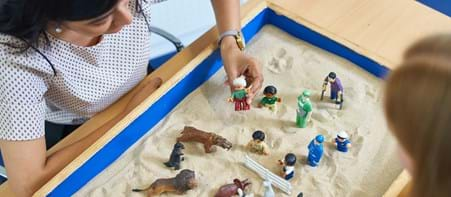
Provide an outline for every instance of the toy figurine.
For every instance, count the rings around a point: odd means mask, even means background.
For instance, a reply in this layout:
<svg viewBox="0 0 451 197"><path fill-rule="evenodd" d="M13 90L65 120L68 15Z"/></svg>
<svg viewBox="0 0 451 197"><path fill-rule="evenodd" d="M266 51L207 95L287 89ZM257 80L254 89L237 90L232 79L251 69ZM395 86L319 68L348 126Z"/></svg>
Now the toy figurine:
<svg viewBox="0 0 451 197"><path fill-rule="evenodd" d="M281 98L279 98L275 96L277 93L277 88L271 85L266 87L265 87L263 92L265 96L262 99L258 105L258 107L266 107L272 111L275 111L276 109L276 102L281 102Z"/></svg>
<svg viewBox="0 0 451 197"><path fill-rule="evenodd" d="M234 88L231 98L230 97L228 101L230 102L234 102L235 104L235 111L249 110L250 109L250 105L247 102L247 96L250 88L247 88L246 90L247 83L244 76L241 76L233 80L233 90Z"/></svg>
<svg viewBox="0 0 451 197"><path fill-rule="evenodd" d="M178 142L174 145L174 146L172 151L170 157L169 161L164 163L167 167L174 167L174 170L179 170L180 168L180 163L185 159L181 156L185 154L182 153L182 149L184 149L184 145L182 143Z"/></svg>
<svg viewBox="0 0 451 197"><path fill-rule="evenodd" d="M247 195L244 192L247 186L251 184L247 179L242 181L238 180L240 179L235 179L234 178L233 183L224 185L220 187L218 191L215 195L214 197L230 197L238 195L240 197Z"/></svg>
<svg viewBox="0 0 451 197"><path fill-rule="evenodd" d="M289 180L293 178L294 176L294 172L296 160L297 159L295 155L292 153L288 153L287 155L286 153L284 160L279 160L279 164L282 165L283 165L282 172L281 171L282 176L285 180Z"/></svg>
<svg viewBox="0 0 451 197"><path fill-rule="evenodd" d="M193 189L197 186L197 182L195 178L195 174L193 170L184 169L178 174L173 178L158 179L151 184L148 188L144 189L134 189L131 191L136 192L147 191L148 197L154 196L158 196L162 193L167 192L174 192L180 195L184 194L189 190Z"/></svg>
<svg viewBox="0 0 451 197"><path fill-rule="evenodd" d="M230 142L226 139L214 133L202 131L193 127L189 127L187 125L181 133L181 136L177 138L178 143L179 142L199 142L204 144L204 147L205 153L211 153L216 151L216 147L214 146L219 146L225 149L230 150L232 147L232 143Z"/></svg>
<svg viewBox="0 0 451 197"><path fill-rule="evenodd" d="M309 152L308 157L308 164L313 167L319 166L318 165L323 154L323 148L324 136L322 135L318 135L309 143L308 148Z"/></svg>
<svg viewBox="0 0 451 197"><path fill-rule="evenodd" d="M261 131L257 130L252 134L252 138L253 138L247 145L247 150L248 148L250 152L258 154L269 155L269 149L265 142L264 143L265 138L265 134Z"/></svg>
<svg viewBox="0 0 451 197"><path fill-rule="evenodd" d="M304 90L302 94L298 97L298 107L297 112L296 125L300 128L304 128L306 127L308 122L310 121L313 108L309 96L310 98L310 91L308 90Z"/></svg>
<svg viewBox="0 0 451 197"><path fill-rule="evenodd" d="M336 138L335 139L335 145L338 151L344 152L348 152L348 149L352 146L350 141L348 140L349 136L348 135L345 131L342 131L338 133Z"/></svg>
<svg viewBox="0 0 451 197"><path fill-rule="evenodd" d="M263 183L263 185L265 189L263 196L264 197L275 197L275 194L273 190L271 181L269 180L265 180Z"/></svg>
<svg viewBox="0 0 451 197"><path fill-rule="evenodd" d="M330 99L335 101L335 103L339 105L340 109L342 109L343 103L344 102L343 95L343 87L339 78L337 77L335 72L330 72L328 76L325 78L322 89L321 100L323 100L324 94L327 88L328 83L330 83Z"/></svg>

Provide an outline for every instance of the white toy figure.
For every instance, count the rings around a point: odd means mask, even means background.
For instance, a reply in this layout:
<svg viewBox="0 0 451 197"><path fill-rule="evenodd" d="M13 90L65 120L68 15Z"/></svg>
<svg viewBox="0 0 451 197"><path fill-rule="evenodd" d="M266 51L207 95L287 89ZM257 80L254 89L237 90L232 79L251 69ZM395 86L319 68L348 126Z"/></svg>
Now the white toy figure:
<svg viewBox="0 0 451 197"><path fill-rule="evenodd" d="M263 183L264 189L265 187L265 193L264 191L263 197L275 197L275 194L272 187L271 182L270 180L265 180Z"/></svg>
<svg viewBox="0 0 451 197"><path fill-rule="evenodd" d="M234 102L235 104L235 111L249 110L250 106L247 102L248 94L250 90L250 87L246 89L247 83L244 76L241 76L233 80L233 92L231 96L228 100L230 102Z"/></svg>

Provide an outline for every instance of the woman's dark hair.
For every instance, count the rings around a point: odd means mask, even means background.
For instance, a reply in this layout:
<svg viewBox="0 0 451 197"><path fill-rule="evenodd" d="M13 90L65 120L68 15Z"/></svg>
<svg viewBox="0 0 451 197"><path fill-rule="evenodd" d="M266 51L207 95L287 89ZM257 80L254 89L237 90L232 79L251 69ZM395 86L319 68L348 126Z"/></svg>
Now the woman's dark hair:
<svg viewBox="0 0 451 197"><path fill-rule="evenodd" d="M277 94L277 88L271 85L267 86L264 88L264 89L263 93L266 94L271 94L273 95Z"/></svg>
<svg viewBox="0 0 451 197"><path fill-rule="evenodd" d="M46 40L45 44L49 44L47 36L45 32L47 26L50 21L76 21L92 19L105 14L115 6L118 0L2 0L0 3L0 33L2 33L16 37L24 41L26 45L16 46L14 48L19 48L24 51L31 47L34 48L38 48L40 43L39 41L42 35ZM137 4L136 8L138 13L142 12L139 0L136 0Z"/></svg>
<svg viewBox="0 0 451 197"><path fill-rule="evenodd" d="M264 141L265 137L265 135L262 131L258 130L254 132L252 136L253 139L256 140Z"/></svg>

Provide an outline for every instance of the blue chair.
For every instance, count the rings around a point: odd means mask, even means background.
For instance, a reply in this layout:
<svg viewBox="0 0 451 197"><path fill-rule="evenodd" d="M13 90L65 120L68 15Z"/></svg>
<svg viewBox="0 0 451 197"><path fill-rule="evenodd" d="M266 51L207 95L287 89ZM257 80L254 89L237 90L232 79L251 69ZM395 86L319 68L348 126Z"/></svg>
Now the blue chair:
<svg viewBox="0 0 451 197"><path fill-rule="evenodd" d="M176 52L169 53L156 58L150 60L149 63L148 69L148 73L150 73L161 65L168 60L177 53L183 50L184 46L182 42L175 36L164 30L157 27L151 26L150 27L150 31L164 38L170 42L175 46L176 50Z"/></svg>

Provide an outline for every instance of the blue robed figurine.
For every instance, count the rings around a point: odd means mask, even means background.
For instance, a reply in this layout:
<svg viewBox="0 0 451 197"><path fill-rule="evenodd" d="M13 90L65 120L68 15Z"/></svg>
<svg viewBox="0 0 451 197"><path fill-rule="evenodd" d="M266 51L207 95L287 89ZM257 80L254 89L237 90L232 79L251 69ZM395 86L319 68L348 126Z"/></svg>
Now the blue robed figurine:
<svg viewBox="0 0 451 197"><path fill-rule="evenodd" d="M308 164L313 167L314 167L318 166L320 160L323 154L323 148L324 136L322 135L318 135L309 143L308 147L309 151L308 158Z"/></svg>

